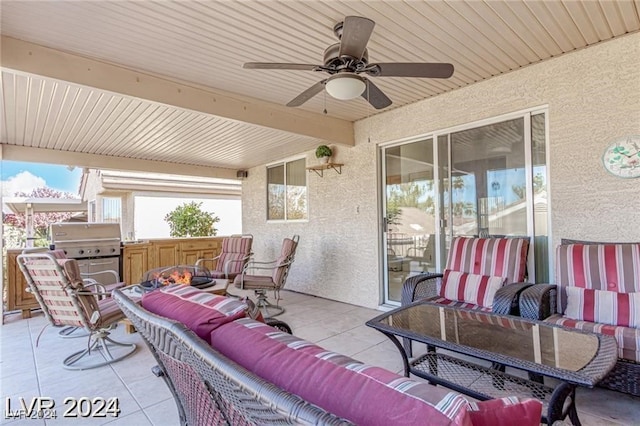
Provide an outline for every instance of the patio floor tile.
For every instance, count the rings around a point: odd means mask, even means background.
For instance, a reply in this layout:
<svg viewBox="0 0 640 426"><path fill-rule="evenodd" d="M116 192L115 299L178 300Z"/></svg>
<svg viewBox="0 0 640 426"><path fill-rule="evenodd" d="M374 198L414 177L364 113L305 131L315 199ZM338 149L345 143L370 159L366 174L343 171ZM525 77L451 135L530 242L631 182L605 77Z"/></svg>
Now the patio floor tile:
<svg viewBox="0 0 640 426"><path fill-rule="evenodd" d="M164 381L151 373L155 360L137 333L129 334L120 325L112 333L114 340L137 343L138 348L135 354L119 362L96 369L81 371L69 371L62 368L62 360L73 352L86 346L86 338L63 339L58 336L58 329L49 326L42 334L37 348L35 342L46 321L42 313L34 313L33 318L23 321L18 313L5 317L5 323L0 329L0 371L2 400L10 396L13 404L17 404L19 396L28 400L37 395L54 397L58 408L58 420L47 421L46 425L131 425L178 426L179 422L176 405ZM402 369L401 357L392 342L382 334L364 325L366 321L380 314L379 311L284 290L281 303L287 311L277 318L287 322L296 335L316 343L328 349L348 355L360 361L401 373ZM640 398L602 389L588 389L580 388L576 394L580 418L584 426L619 425L637 425L640 418ZM64 397L119 397L121 413L118 418L68 419L61 418ZM46 424L42 420L0 419L0 424L38 426ZM232 289L233 294L253 296L252 292ZM417 354L425 345L416 345Z"/></svg>

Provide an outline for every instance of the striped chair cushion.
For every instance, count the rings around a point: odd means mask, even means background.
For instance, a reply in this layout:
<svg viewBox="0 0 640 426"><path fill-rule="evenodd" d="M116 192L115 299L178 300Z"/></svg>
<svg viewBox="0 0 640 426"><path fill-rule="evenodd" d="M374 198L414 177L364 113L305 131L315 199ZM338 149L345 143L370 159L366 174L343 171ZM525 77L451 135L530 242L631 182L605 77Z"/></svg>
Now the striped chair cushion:
<svg viewBox="0 0 640 426"><path fill-rule="evenodd" d="M212 331L223 324L245 316L248 306L239 300L216 295L193 287L179 284L172 284L155 290L143 295L141 303L144 308L156 314L182 322L202 339L208 342Z"/></svg>
<svg viewBox="0 0 640 426"><path fill-rule="evenodd" d="M492 309L472 303L463 302L452 300L442 297L435 297L431 298L422 299L424 300L448 306L459 308L469 309L476 310L484 312L491 312Z"/></svg>
<svg viewBox="0 0 640 426"><path fill-rule="evenodd" d="M362 363L344 355L326 350L310 342L276 330L263 324L244 318L224 325L211 332L211 343L214 348L242 366L275 385L339 416L361 425L414 425L425 421L430 425L470 425L467 410L468 403L460 394L416 380L398 375L387 370Z"/></svg>
<svg viewBox="0 0 640 426"><path fill-rule="evenodd" d="M244 266L248 259L249 254L241 253L221 253L217 262L216 269L215 271L210 271L212 278L225 278L225 272L227 272L229 279L233 279L237 275L242 272Z"/></svg>
<svg viewBox="0 0 640 426"><path fill-rule="evenodd" d="M556 277L555 282L565 291L561 291L558 300L558 312L565 312L567 304L567 294L565 288L570 287L576 287L622 293L640 292L640 244L605 244L593 245L572 244L568 245L559 245L556 250Z"/></svg>
<svg viewBox="0 0 640 426"><path fill-rule="evenodd" d="M288 238L283 239L283 244L280 255L276 261L276 265L284 263L291 260L291 256L293 256L296 250L297 246L297 242ZM275 268L271 278L277 287L281 286L288 268L288 266Z"/></svg>
<svg viewBox="0 0 640 426"><path fill-rule="evenodd" d="M71 297L65 288L68 283L72 289L81 288L83 284L77 260L62 258L55 260L62 269L67 281L65 281L65 277L60 276L55 266L49 258L28 260L24 265L27 269L55 324L60 325L84 326L81 314L75 307ZM78 301L85 314L85 320L88 320L93 312L98 309L97 300L92 296L79 296Z"/></svg>
<svg viewBox="0 0 640 426"><path fill-rule="evenodd" d="M247 255L251 252L252 242L252 238L246 237L228 237L223 239L221 251L229 253L238 253Z"/></svg>
<svg viewBox="0 0 640 426"><path fill-rule="evenodd" d="M252 242L252 238L246 237L230 237L223 239L221 252L216 265L216 270L211 272L212 278L225 278L225 267L227 268L228 278L232 279L241 272L251 252Z"/></svg>
<svg viewBox="0 0 640 426"><path fill-rule="evenodd" d="M484 307L491 308L493 304L493 300L496 292L505 282L505 278L501 277L494 277L483 275L471 274L445 269L440 290L440 296L448 299L462 302L471 303Z"/></svg>
<svg viewBox="0 0 640 426"><path fill-rule="evenodd" d="M545 319L545 322L562 325L566 327L604 334L611 335L616 338L618 346L618 357L638 362L640 362L640 329L627 327L610 325L598 323L583 321L567 318L560 314L557 314Z"/></svg>
<svg viewBox="0 0 640 426"><path fill-rule="evenodd" d="M566 287L567 301L567 307L565 311L565 316L572 319L589 321L606 324L640 328L640 292L624 293L620 293L611 291L587 289L578 287Z"/></svg>
<svg viewBox="0 0 640 426"><path fill-rule="evenodd" d="M506 283L521 282L525 279L527 254L529 245L529 238L478 238L456 237L453 241L449 251L446 269L461 272L490 276L496 276L506 278Z"/></svg>

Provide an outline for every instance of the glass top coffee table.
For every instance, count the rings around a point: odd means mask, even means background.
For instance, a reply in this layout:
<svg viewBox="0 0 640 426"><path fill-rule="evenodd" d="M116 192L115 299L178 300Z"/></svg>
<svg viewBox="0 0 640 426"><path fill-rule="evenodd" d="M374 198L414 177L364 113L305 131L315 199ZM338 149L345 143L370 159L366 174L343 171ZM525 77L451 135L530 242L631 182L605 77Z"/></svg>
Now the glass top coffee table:
<svg viewBox="0 0 640 426"><path fill-rule="evenodd" d="M575 407L575 385L594 387L613 367L617 359L617 344L613 337L571 329L538 321L452 307L426 302L418 302L411 305L393 310L370 320L366 324L386 334L398 348L403 360L406 375L412 374L481 400L512 396L536 398L544 403L543 420L549 424L568 415L574 424L580 424ZM403 337L426 344L428 352L410 361L398 339ZM545 384L543 377L558 379ZM516 369L505 373L505 366Z"/></svg>

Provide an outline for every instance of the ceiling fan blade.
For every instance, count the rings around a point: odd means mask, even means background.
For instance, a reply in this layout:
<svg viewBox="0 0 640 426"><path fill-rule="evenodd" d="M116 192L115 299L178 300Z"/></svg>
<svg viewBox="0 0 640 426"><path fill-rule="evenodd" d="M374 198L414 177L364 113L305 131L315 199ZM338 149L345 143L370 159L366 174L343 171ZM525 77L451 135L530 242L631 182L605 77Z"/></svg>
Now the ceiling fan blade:
<svg viewBox="0 0 640 426"><path fill-rule="evenodd" d="M377 67L379 68L379 72L376 72L376 68L374 67L371 75L383 77L411 77L434 78L448 78L452 76L454 71L453 65L448 63L376 63Z"/></svg>
<svg viewBox="0 0 640 426"><path fill-rule="evenodd" d="M247 62L249 63L244 63L243 68L248 69L268 69L291 70L305 70L312 71L320 65L306 64L284 63L273 63L251 62Z"/></svg>
<svg viewBox="0 0 640 426"><path fill-rule="evenodd" d="M391 106L392 102L374 83L367 79L365 79L366 85L367 85L365 90L361 96L371 104L374 108L378 109L382 109Z"/></svg>
<svg viewBox="0 0 640 426"><path fill-rule="evenodd" d="M355 16L347 16L344 21L343 25L339 55L340 56L346 55L357 59L361 59L363 55L372 32L375 25L375 22L367 18Z"/></svg>
<svg viewBox="0 0 640 426"><path fill-rule="evenodd" d="M325 86L327 79L320 81L315 84L300 94L295 98L285 105L291 107L295 107L300 106L312 98L323 90Z"/></svg>

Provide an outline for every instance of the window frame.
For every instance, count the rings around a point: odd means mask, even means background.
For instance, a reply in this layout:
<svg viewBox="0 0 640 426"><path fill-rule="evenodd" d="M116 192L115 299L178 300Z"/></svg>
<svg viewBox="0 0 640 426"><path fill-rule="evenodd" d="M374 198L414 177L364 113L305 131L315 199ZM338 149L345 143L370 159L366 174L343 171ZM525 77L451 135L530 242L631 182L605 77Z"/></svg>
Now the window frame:
<svg viewBox="0 0 640 426"><path fill-rule="evenodd" d="M308 222L309 218L309 184L306 171L306 156L301 156L299 157L293 157L277 162L267 164L265 168L266 182L266 209L265 214L267 223L293 223ZM305 218L297 219L288 219L287 214L287 165L294 162L304 160L305 197L306 199ZM283 182L284 190L284 219L269 219L269 169L281 166L283 166L284 184Z"/></svg>
<svg viewBox="0 0 640 426"><path fill-rule="evenodd" d="M102 196L101 199L101 218L102 222L111 223L117 223L122 224L123 216L123 204L122 197L118 196ZM112 200L117 200L119 204L119 212L117 220L111 220L107 221L105 213L106 209L105 208L105 202Z"/></svg>

